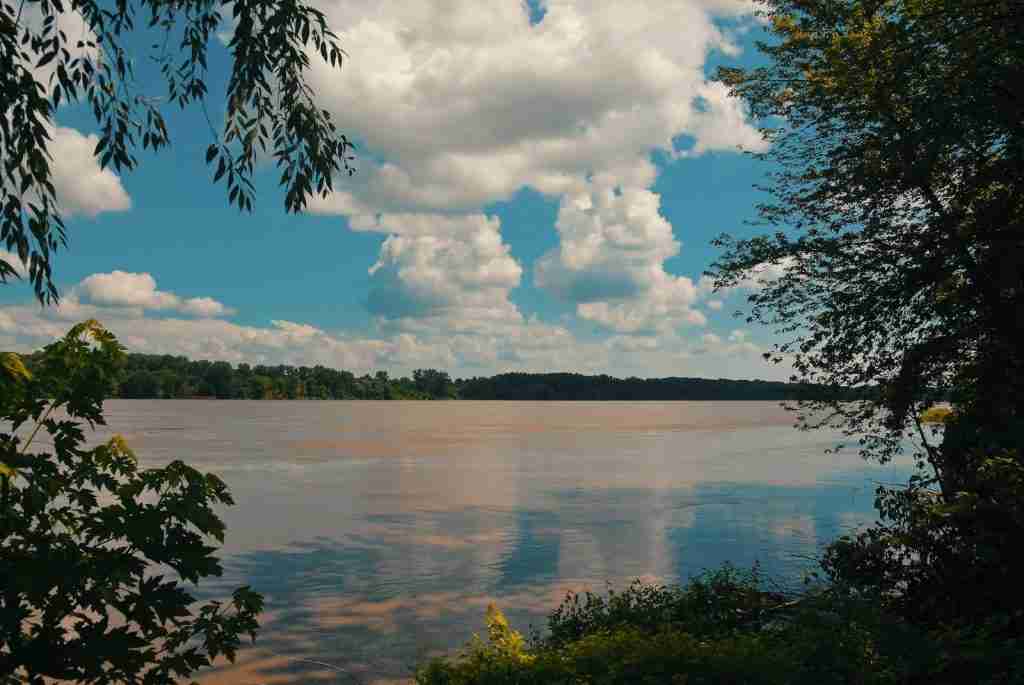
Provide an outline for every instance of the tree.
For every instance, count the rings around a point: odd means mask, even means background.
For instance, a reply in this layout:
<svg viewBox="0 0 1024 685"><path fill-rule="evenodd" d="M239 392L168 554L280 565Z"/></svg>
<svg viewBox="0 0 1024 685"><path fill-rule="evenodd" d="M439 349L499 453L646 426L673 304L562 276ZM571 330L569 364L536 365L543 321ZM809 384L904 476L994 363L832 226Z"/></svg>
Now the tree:
<svg viewBox="0 0 1024 685"><path fill-rule="evenodd" d="M879 392L853 404L836 398L800 404L800 419L805 428L838 423L860 442L862 455L886 462L912 434L922 442L916 457L922 469L904 489L879 488L877 502L883 521L858 535L840 539L829 548L824 564L834 580L880 598L889 611L941 633L947 663L940 682L982 681L981 674L1001 674L991 682L1016 682L1024 648L1016 639L1024 630L1024 597L1015 547L1024 534L1024 101L1024 3L1007 0L768 0L766 13L773 42L759 44L770 64L754 70L721 69L719 75L763 123L770 150L757 156L775 165L767 187L771 198L758 208L761 222L777 232L744 240L718 239L727 250L711 271L719 288L730 288L757 277L763 286L750 296L752 320L773 326L785 338L768 358L793 362L795 380L834 386L874 386ZM944 426L926 432L918 416L944 399L954 407Z"/></svg>
<svg viewBox="0 0 1024 685"><path fill-rule="evenodd" d="M147 370L139 370L128 376L120 385L120 396L131 399L160 397L162 388L161 385L161 379L153 373Z"/></svg>
<svg viewBox="0 0 1024 685"><path fill-rule="evenodd" d="M940 400L951 398L957 409L940 446L928 447L925 455L935 469L944 492L954 492L971 479L976 451L1020 447L1024 414L1024 144L1024 4L1002 0L770 0L767 14L775 43L759 45L771 64L755 70L721 69L719 75L762 121L780 123L762 129L772 148L757 157L773 162L768 201L759 208L761 223L778 229L774 235L736 241L724 236L716 242L728 250L712 271L719 288L730 288L771 264L782 274L751 296L751 320L773 325L786 339L771 358L792 360L798 380L834 386L878 385L877 400L852 406L834 400L805 405L804 424L821 423L823 414L842 419L852 435L867 433L864 454L885 460L895 454L908 430L924 436L916 416Z"/></svg>
<svg viewBox="0 0 1024 685"><path fill-rule="evenodd" d="M340 67L343 53L323 14L299 0L227 0L212 3L201 0L121 0L110 5L91 0L1 0L0 15L0 240L28 266L28 278L41 302L52 302L59 296L52 280L53 253L66 244L66 231L53 182L49 142L56 112L62 103L85 102L97 122L100 137L94 153L102 167L131 170L137 166L137 149L158 151L170 144L170 134L162 112L169 106L206 108L208 47L227 18L231 17L231 71L226 90L226 115L220 135L210 123L211 142L204 158L208 165L215 165L214 183L225 177L228 202L251 212L255 195L252 178L257 152L271 152L280 171L286 211L300 212L314 191L326 195L332 188L332 174L343 168L351 174L351 142L337 130L327 110L319 109L304 74L310 65L309 48L333 67ZM159 69L165 93L146 92L134 79L134 57L127 45L143 34L154 44L150 56ZM14 265L0 259L0 283L18 275ZM85 29L65 32L65 21L78 20Z"/></svg>
<svg viewBox="0 0 1024 685"><path fill-rule="evenodd" d="M0 683L42 683L54 680L99 683L174 683L223 654L232 660L244 634L255 636L262 598L245 586L234 591L230 602L208 602L193 612L194 599L185 585L222 572L209 538L223 541L224 525L212 507L233 503L227 488L215 475L201 473L177 460L162 468L141 469L121 436L95 447L86 447L83 425L103 424L102 401L117 376L124 352L113 336L93 320L75 326L64 338L46 347L30 373L16 354L4 354L0 362L0 420L11 427L0 433ZM53 452L30 452L40 432L47 436ZM153 571L162 567L171 569L181 581Z"/></svg>
<svg viewBox="0 0 1024 685"><path fill-rule="evenodd" d="M212 363L208 369L205 378L212 390L211 394L216 397L221 399L233 397L232 379L233 371L231 365L227 362L220 361Z"/></svg>
<svg viewBox="0 0 1024 685"><path fill-rule="evenodd" d="M432 398L450 399L455 397L455 387L448 373L434 369L416 369L413 373L413 380L416 390Z"/></svg>

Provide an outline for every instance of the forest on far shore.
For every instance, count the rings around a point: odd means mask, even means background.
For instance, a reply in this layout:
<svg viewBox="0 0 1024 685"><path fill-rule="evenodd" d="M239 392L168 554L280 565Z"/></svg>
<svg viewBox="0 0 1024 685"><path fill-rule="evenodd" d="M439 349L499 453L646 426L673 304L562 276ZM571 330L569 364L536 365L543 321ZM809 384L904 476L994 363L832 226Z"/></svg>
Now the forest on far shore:
<svg viewBox="0 0 1024 685"><path fill-rule="evenodd" d="M850 391L830 391L824 387L774 381L669 377L665 378L617 378L606 375L585 375L573 373L505 373L493 376L452 379L447 372L434 369L416 369L410 377L392 377L385 371L358 376L349 371L313 366L231 364L223 361L193 360L180 356L131 353L127 357L123 370L112 386L111 397L131 399L181 399L190 398L247 399L393 400L416 399L519 400L606 400L610 401L733 400L783 400L839 394L854 399L861 393ZM24 356L28 367L32 367L36 354Z"/></svg>

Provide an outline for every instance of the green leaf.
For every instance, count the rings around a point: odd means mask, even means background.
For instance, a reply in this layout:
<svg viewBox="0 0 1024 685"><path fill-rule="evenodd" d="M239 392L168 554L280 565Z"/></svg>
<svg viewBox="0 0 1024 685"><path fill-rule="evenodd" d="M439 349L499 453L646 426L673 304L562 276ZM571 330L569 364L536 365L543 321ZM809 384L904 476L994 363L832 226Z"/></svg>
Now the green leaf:
<svg viewBox="0 0 1024 685"><path fill-rule="evenodd" d="M223 157L220 157L218 166L217 170L214 176L213 181L215 183L221 179L224 176L226 169L225 161Z"/></svg>

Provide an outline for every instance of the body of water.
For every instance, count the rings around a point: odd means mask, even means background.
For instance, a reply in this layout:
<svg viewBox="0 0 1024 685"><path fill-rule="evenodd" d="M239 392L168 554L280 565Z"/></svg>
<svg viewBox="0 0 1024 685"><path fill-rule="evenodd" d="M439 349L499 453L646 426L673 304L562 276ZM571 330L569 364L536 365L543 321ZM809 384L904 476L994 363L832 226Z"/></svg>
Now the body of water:
<svg viewBox="0 0 1024 685"><path fill-rule="evenodd" d="M795 431L793 415L772 402L579 403L459 402L268 402L183 400L107 402L108 431L124 434L144 465L161 465L177 458L224 478L238 504L226 511L225 577L203 587L212 595L246 583L267 596L267 610L259 640L240 654L238 663L203 675L202 684L401 682L424 657L459 646L482 627L486 604L496 602L518 629L539 625L570 589L604 591L607 582L621 588L636 577L674 583L727 561L745 568L757 561L766 574L796 582L824 543L873 520L875 483L906 480L910 462L881 467L863 462L853 451L825 454L841 437L836 433Z"/></svg>

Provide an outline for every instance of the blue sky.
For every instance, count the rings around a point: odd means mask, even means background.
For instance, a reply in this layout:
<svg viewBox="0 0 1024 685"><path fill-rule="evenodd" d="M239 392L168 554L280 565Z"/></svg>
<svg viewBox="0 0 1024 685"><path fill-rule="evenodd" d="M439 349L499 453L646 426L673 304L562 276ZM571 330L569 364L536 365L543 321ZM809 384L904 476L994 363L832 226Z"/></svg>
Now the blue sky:
<svg viewBox="0 0 1024 685"><path fill-rule="evenodd" d="M133 173L101 172L90 155L95 124L80 108L63 108L58 115L54 152L58 184L72 240L55 264L64 301L58 308L38 308L25 284L0 286L0 349L37 348L82 317L95 316L112 328L131 350L256 363L326 364L362 372L382 368L397 374L428 365L465 376L512 370L565 370L619 375L781 378L786 371L760 361L772 338L732 316L758 279L729 293L712 294L700 276L718 253L709 242L721 232L748 236L764 167L736 148L764 149L745 109L708 78L718 64L756 64L753 39L761 33L748 2L729 0L640 1L560 0L543 3L397 2L320 2L350 57L339 72L315 62L310 78L323 104L358 145L357 175L337 178L335 195L312 202L305 215L287 215L270 164L259 174L257 207L248 215L226 206L223 186L213 187L202 154L212 138L204 117L193 111L169 116L173 146L156 156L146 153ZM213 119L219 118L227 55L218 43L209 78ZM140 70L140 83L151 92L159 86Z"/></svg>

